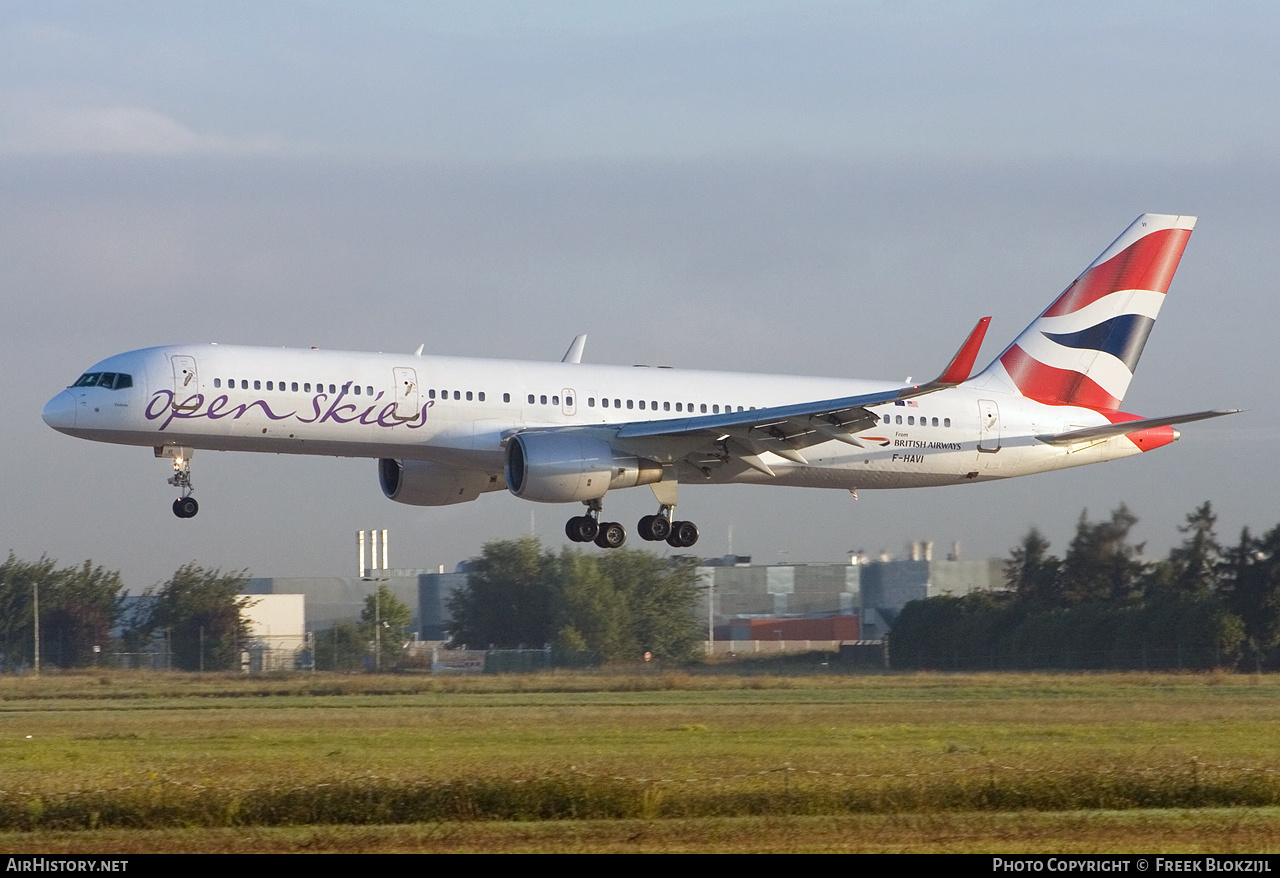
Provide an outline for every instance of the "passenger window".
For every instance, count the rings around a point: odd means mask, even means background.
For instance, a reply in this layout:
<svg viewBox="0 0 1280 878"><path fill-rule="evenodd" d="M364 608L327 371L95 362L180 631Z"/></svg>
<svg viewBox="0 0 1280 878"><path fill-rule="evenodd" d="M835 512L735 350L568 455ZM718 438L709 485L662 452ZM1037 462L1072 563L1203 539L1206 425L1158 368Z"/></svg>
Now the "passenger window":
<svg viewBox="0 0 1280 878"><path fill-rule="evenodd" d="M651 409L655 411L658 409L658 405L657 401L651 401L650 406L651 404Z"/></svg>
<svg viewBox="0 0 1280 878"><path fill-rule="evenodd" d="M483 402L485 401L485 394L483 391L479 392L478 393L478 401Z"/></svg>
<svg viewBox="0 0 1280 878"><path fill-rule="evenodd" d="M718 414L720 410L720 406L717 404L713 404L712 408L712 412Z"/></svg>
<svg viewBox="0 0 1280 878"><path fill-rule="evenodd" d="M328 384L328 390L330 394L336 394L337 390L336 389L336 385L332 384Z"/></svg>
<svg viewBox="0 0 1280 878"><path fill-rule="evenodd" d="M547 404L547 396L545 395L541 395L540 398L540 404L544 404L543 405Z"/></svg>
<svg viewBox="0 0 1280 878"><path fill-rule="evenodd" d="M896 418L895 423L900 425L901 423L902 425L902 420L903 420L901 415L897 415Z"/></svg>
<svg viewBox="0 0 1280 878"><path fill-rule="evenodd" d="M627 407L629 410L633 408L633 400L628 399L627 402Z"/></svg>
<svg viewBox="0 0 1280 878"><path fill-rule="evenodd" d="M528 403L530 404L534 404L535 402L535 397L533 394L529 394L528 397Z"/></svg>
<svg viewBox="0 0 1280 878"><path fill-rule="evenodd" d="M362 395L362 388L358 385L354 385L354 395Z"/></svg>
<svg viewBox="0 0 1280 878"><path fill-rule="evenodd" d="M504 392L503 397L503 401L506 403L510 403L511 399L510 398L510 392Z"/></svg>
<svg viewBox="0 0 1280 878"><path fill-rule="evenodd" d="M456 390L453 393L453 400L461 400L461 392Z"/></svg>
<svg viewBox="0 0 1280 878"><path fill-rule="evenodd" d="M707 411L707 403L706 405L705 403L700 405L700 412L702 413L706 413Z"/></svg>
<svg viewBox="0 0 1280 878"><path fill-rule="evenodd" d="M595 407L595 398L593 398L589 397L588 402L587 401L588 407Z"/></svg>
<svg viewBox="0 0 1280 878"><path fill-rule="evenodd" d="M559 399L558 395L554 395L551 400L553 405L559 405Z"/></svg>
<svg viewBox="0 0 1280 878"><path fill-rule="evenodd" d="M951 419L949 418L944 418L944 426L946 427L950 427L951 425Z"/></svg>
<svg viewBox="0 0 1280 878"><path fill-rule="evenodd" d="M609 402L608 398L601 398L601 404L603 408L609 408Z"/></svg>
<svg viewBox="0 0 1280 878"><path fill-rule="evenodd" d="M293 392L297 392L299 388L299 386L297 382L292 382L291 385L291 391Z"/></svg>
<svg viewBox="0 0 1280 878"><path fill-rule="evenodd" d="M367 395L372 396L374 395L374 391L372 386L366 386L366 391ZM294 389L296 390L296 385Z"/></svg>
<svg viewBox="0 0 1280 878"><path fill-rule="evenodd" d="M663 401L663 411L671 411L671 405L669 401Z"/></svg>
<svg viewBox="0 0 1280 878"><path fill-rule="evenodd" d="M908 416L907 421L908 425L913 425L915 424L915 420L914 416Z"/></svg>
<svg viewBox="0 0 1280 878"><path fill-rule="evenodd" d="M938 418L935 417L931 419L931 426L936 427L940 424Z"/></svg>
<svg viewBox="0 0 1280 878"><path fill-rule="evenodd" d="M436 393L435 389L429 389L428 394L428 398L434 400L436 397Z"/></svg>
<svg viewBox="0 0 1280 878"><path fill-rule="evenodd" d="M675 405L675 410L680 413L683 409L683 404L679 402L678 401Z"/></svg>
<svg viewBox="0 0 1280 878"><path fill-rule="evenodd" d="M249 386L248 380L244 379L241 379L241 389L247 390Z"/></svg>
<svg viewBox="0 0 1280 878"><path fill-rule="evenodd" d="M640 400L639 403L639 407L641 410L645 410L646 406L646 402L644 400Z"/></svg>
<svg viewBox="0 0 1280 878"><path fill-rule="evenodd" d="M469 391L467 391L465 395L465 397L467 401L471 401L473 397L473 392Z"/></svg>
<svg viewBox="0 0 1280 878"><path fill-rule="evenodd" d="M613 402L614 402L614 407L617 408L621 408L621 403L620 399L615 398Z"/></svg>
<svg viewBox="0 0 1280 878"><path fill-rule="evenodd" d="M269 391L274 389L273 386L273 382L271 381L267 381L266 384L266 389Z"/></svg>
<svg viewBox="0 0 1280 878"><path fill-rule="evenodd" d="M565 405L571 408L574 406L574 397L565 397Z"/></svg>
<svg viewBox="0 0 1280 878"><path fill-rule="evenodd" d="M216 388L220 388L221 386L221 379L219 378L215 378L214 381L214 387Z"/></svg>
<svg viewBox="0 0 1280 878"><path fill-rule="evenodd" d="M304 387L304 392L309 393L311 392L311 385L310 383L306 383L302 386Z"/></svg>
<svg viewBox="0 0 1280 878"><path fill-rule="evenodd" d="M255 390L261 390L261 380L254 380L253 384Z"/></svg>

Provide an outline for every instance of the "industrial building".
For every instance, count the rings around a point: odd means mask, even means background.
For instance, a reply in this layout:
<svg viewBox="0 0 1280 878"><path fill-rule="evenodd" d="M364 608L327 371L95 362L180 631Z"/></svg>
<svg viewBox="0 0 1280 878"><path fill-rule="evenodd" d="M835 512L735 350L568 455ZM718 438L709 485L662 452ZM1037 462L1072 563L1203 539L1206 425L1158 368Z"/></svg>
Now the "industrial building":
<svg viewBox="0 0 1280 878"><path fill-rule="evenodd" d="M714 631L717 650L739 650L770 641L780 641L793 648L882 639L907 601L946 594L958 595L1003 587L1003 559L960 560L956 545L944 560L935 560L930 542L913 542L902 559L883 555L873 560L860 553L850 553L847 563L753 565L750 557L733 555L700 561L696 573L703 592L697 612ZM452 594L466 585L467 573L458 571L389 568L387 561L385 531L380 565L375 550L367 566L361 539L360 576L309 578L251 578L246 592L253 595L305 594L305 625L308 632L325 629L337 621L358 619L368 596L382 584L411 609L415 639L432 642L446 640L450 619L447 602Z"/></svg>

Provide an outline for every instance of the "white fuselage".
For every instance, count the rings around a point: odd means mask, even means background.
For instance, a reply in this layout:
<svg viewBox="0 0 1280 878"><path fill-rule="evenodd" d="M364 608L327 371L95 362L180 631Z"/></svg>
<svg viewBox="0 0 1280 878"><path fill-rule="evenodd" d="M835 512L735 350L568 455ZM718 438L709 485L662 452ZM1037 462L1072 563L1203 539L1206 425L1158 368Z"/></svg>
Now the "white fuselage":
<svg viewBox="0 0 1280 878"><path fill-rule="evenodd" d="M504 441L518 431L539 428L577 427L685 419L709 414L852 396L903 386L892 382L636 367L214 345L160 346L109 357L85 375L130 375L130 387L72 386L47 405L44 420L65 434L92 440L142 446L420 460L490 475L487 490L503 488ZM859 446L832 439L806 448L803 463L767 452L761 457L773 475L735 460L681 454L660 462L675 467L679 482L762 483L852 490L935 486L1010 477L1130 456L1141 451L1125 435L1066 447L1044 444L1036 436L1107 424L1105 416L1085 407L1040 404L1001 387L964 384L907 401L871 407L881 422L856 434Z"/></svg>

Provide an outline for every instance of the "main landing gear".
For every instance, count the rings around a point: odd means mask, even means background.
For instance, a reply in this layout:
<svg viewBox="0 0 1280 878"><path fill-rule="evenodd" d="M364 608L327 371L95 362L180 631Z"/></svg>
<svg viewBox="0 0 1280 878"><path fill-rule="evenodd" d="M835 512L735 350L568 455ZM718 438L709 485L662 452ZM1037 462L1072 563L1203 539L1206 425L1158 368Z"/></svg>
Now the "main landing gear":
<svg viewBox="0 0 1280 878"><path fill-rule="evenodd" d="M191 496L193 489L190 472L190 456L174 456L174 468L173 475L166 481L180 490L181 496L175 500L172 507L174 515L179 518L186 519L194 517L199 512L199 506L195 498Z"/></svg>
<svg viewBox="0 0 1280 878"><path fill-rule="evenodd" d="M673 521L674 507L663 504L657 515L646 515L639 520L637 530L643 540L658 542L664 541L673 548L687 548L692 546L698 541L699 533L695 524L688 521Z"/></svg>
<svg viewBox="0 0 1280 878"><path fill-rule="evenodd" d="M626 539L626 529L619 523L598 521L603 506L599 500L585 501L587 514L570 518L565 525L566 536L573 542L593 542L601 548L617 548L623 545ZM672 521L674 506L664 504L657 515L646 515L639 520L637 531L643 540L657 542L666 541L672 548L689 548L697 542L699 533L695 524L688 521Z"/></svg>
<svg viewBox="0 0 1280 878"><path fill-rule="evenodd" d="M593 542L601 548L617 548L623 545L626 539L626 530L621 524L614 522L599 522L599 516L602 510L602 503L598 500L585 501L587 514L569 519L565 526L566 536L573 542Z"/></svg>

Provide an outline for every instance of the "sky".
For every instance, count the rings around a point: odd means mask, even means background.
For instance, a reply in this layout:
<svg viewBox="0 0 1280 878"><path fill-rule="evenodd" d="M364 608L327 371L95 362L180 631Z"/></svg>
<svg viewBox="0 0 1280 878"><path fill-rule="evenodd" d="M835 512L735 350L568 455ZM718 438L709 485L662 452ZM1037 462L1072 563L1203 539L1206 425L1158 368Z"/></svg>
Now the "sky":
<svg viewBox="0 0 1280 878"><path fill-rule="evenodd" d="M692 486L681 490L679 515L700 525L699 554L744 553L763 563L843 560L850 549L898 554L914 539L970 557L1003 556L1034 525L1063 552L1083 511L1098 520L1123 502L1140 518L1133 536L1157 557L1178 541L1184 515L1212 500L1224 541L1279 523L1276 294L1280 287L1280 83L1271 60L1280 37L1280 8L1271 3L1195 3L555 2L10 2L0 5L0 436L0 551L118 569L133 592L158 584L185 562L261 576L355 575L357 530L389 529L392 567L451 569L488 541L533 533L555 548L575 507L525 503L502 491L457 508L409 508L382 497L373 461L197 451L192 465L200 516L184 522L172 516L169 465L145 449L84 442L52 432L40 419L42 404L103 356L151 345L205 341L266 345L558 360L577 333L588 333L586 361L896 380L937 374L979 316L994 316L979 365L995 355L1141 212L1200 216L1124 405L1147 416L1232 407L1247 413L1184 427L1180 443L1128 460L991 484L888 492ZM643 487L607 497L607 518L632 524L656 504Z"/></svg>

